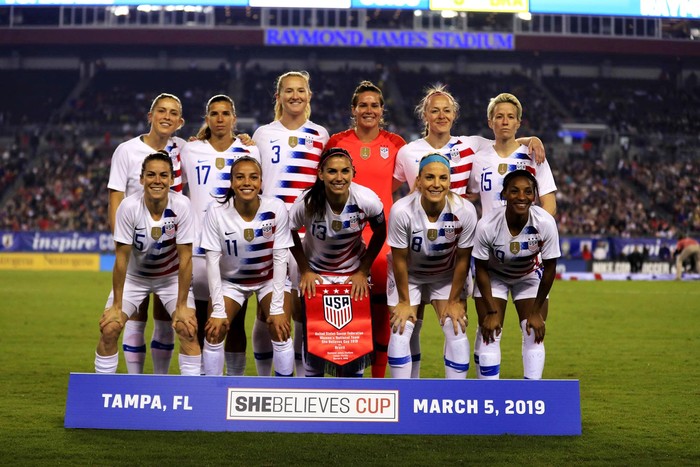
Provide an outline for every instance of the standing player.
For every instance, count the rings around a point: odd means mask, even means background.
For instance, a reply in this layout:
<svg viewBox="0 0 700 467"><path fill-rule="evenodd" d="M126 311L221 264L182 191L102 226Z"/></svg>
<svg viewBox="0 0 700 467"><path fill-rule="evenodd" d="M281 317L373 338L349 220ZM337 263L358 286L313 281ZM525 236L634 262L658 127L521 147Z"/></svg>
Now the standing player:
<svg viewBox="0 0 700 467"><path fill-rule="evenodd" d="M436 85L427 89L425 94L415 109L416 116L423 121L425 136L406 145L399 150L393 175L395 190L405 182L413 189L417 179L420 160L426 155L432 153L442 154L449 162L450 170L451 190L465 198L468 194L468 185L475 153L486 150L493 145L493 141L479 136L451 136L451 130L459 114L460 105L444 85ZM420 342L419 338L423 320L423 308L420 306L412 336L411 349L413 373L411 377L418 378L420 374ZM523 144L530 145L529 151L534 151L538 159L544 160L544 149L540 140L534 137L520 139Z"/></svg>
<svg viewBox="0 0 700 467"><path fill-rule="evenodd" d="M193 297L190 291L192 272L191 258L193 234L193 225L189 199L178 193L169 193L174 174L172 161L168 152L159 152L147 156L143 162L140 181L143 186L142 191L124 200L116 212L114 234L116 254L113 276L113 303L104 312L100 321L101 336L96 350L95 369L97 373L115 373L118 365L118 341L123 327L127 320L150 293L156 293L162 300L167 311L172 317L173 327L180 336L180 352L179 363L181 375L200 375L201 361L200 350L196 340L197 330Z"/></svg>
<svg viewBox="0 0 700 467"><path fill-rule="evenodd" d="M181 153L183 177L187 185L194 212L196 235L193 263L194 278L193 287L198 319L199 341L205 357L207 353L207 344L204 340L204 331L208 313L209 290L206 273L206 261L203 250L199 245L200 234L204 223L204 216L212 200L227 193L231 185L231 168L237 159L246 156L259 160L259 153L257 147L244 145L234 132L236 121L235 105L231 98L225 95L214 95L207 103L204 123L195 140L187 143ZM237 313L231 325L226 343L225 355L227 376L240 376L244 374L246 362L245 352L247 343L245 328L245 306L241 313Z"/></svg>
<svg viewBox="0 0 700 467"><path fill-rule="evenodd" d="M317 182L296 200L290 212L290 225L294 242L293 252L300 271L299 292L302 296L313 297L316 292L316 283L327 284L352 284L350 293L354 300L369 297L370 288L369 279L371 265L382 248L386 235L386 227L381 200L370 189L352 182L354 171L350 154L342 148L329 148L322 155L317 172ZM323 376L325 369L311 362L306 362L306 376ZM346 376L362 376L366 362L360 360L357 365ZM368 246L363 242L362 233L368 223L373 233ZM302 244L298 232L303 227L307 230Z"/></svg>
<svg viewBox="0 0 700 467"><path fill-rule="evenodd" d="M181 101L172 94L162 93L153 100L148 115L150 129L148 133L129 140L119 145L112 156L109 181L109 223L114 234L116 211L122 201L127 197L142 190L139 181L143 162L146 156L156 151L165 150L169 155L174 165L174 180L170 189L176 192L182 191L180 160L180 151L186 141L172 135L184 125ZM128 373L143 373L146 351L144 334L148 313L149 300L147 296L136 313L134 313L124 327L123 347ZM174 336L169 315L156 295L154 299L154 328L151 345L154 373L167 375L174 346ZM108 309L112 304L111 293L106 305Z"/></svg>
<svg viewBox="0 0 700 467"><path fill-rule="evenodd" d="M494 134L495 140L494 144L478 152L474 157L473 168L469 183L470 192L481 195L482 217L506 203L501 194L503 189L505 176L516 170L526 170L534 175L538 183L539 203L553 217L556 213L556 186L547 160L536 163L528 153L528 148L523 145L522 139L518 140L515 137L522 118L522 105L513 94L503 93L490 100L487 110L488 123ZM480 356L483 339L480 332L481 327L477 325L474 354L475 365L479 378L484 374L480 369ZM500 349L487 352L500 354Z"/></svg>
<svg viewBox="0 0 700 467"><path fill-rule="evenodd" d="M294 368L294 351L290 335L291 301L290 286L286 286L288 248L293 245L288 222L288 212L283 202L275 198L259 196L262 179L261 167L258 160L247 155L233 161L230 171L231 177L230 187L222 200L211 205L205 215L200 246L206 251L207 274L212 303L212 312L206 324L206 341L203 354L204 372L208 375L222 375L224 359L223 340L230 323L250 296L255 292L262 315L270 326L268 338L273 340L273 360L276 376L292 376Z"/></svg>
<svg viewBox="0 0 700 467"><path fill-rule="evenodd" d="M537 197L538 185L535 176L528 170L515 170L504 177L502 194L507 206L497 208L482 217L476 229L473 255L476 265L476 285L474 297L481 330L479 337L484 341L479 354L479 379L499 379L501 362L500 341L509 291L516 308L522 332L522 356L525 379L541 379L544 367L545 353L543 341L545 334L545 323L548 313L548 295L555 278L557 258L561 256L556 221L546 210L533 204Z"/></svg>
<svg viewBox="0 0 700 467"><path fill-rule="evenodd" d="M262 193L266 196L274 196L284 201L288 209L302 192L313 185L317 177L318 162L329 137L325 128L310 121L312 93L310 89L308 72L303 71L290 71L279 76L276 81L275 102L275 119L272 123L259 127L252 137L260 151L264 177ZM257 319L253 332L253 341L258 373L269 375L271 370L272 349L265 323ZM296 372L297 376L303 376L302 349L303 342L300 304L297 292L293 290L294 347ZM290 257L289 266L293 287L297 289L296 279L298 273L295 261Z"/></svg>
<svg viewBox="0 0 700 467"><path fill-rule="evenodd" d="M355 90L351 100L352 128L333 135L328 142L328 147L339 147L347 150L352 157L357 172L354 179L355 183L369 188L377 194L383 203L385 212L389 212L393 203L393 188L390 181L393 173L397 154L406 143L402 137L383 129L384 98L381 89L369 81L362 81ZM372 329L374 341L374 357L372 367L372 377L383 378L386 372L387 360L387 348L390 334L389 315L386 300L387 255L390 250L386 243L373 264L371 272L373 286L371 292ZM373 232L367 228L364 233L365 242L369 242Z"/></svg>
<svg viewBox="0 0 700 467"><path fill-rule="evenodd" d="M477 220L476 210L471 203L450 191L450 165L447 159L438 153L425 156L420 162L415 191L394 204L390 216L388 242L392 249L393 266L388 279L387 295L391 314L392 333L389 344L389 363L393 378L405 378L418 377L412 373L411 340L417 318L419 304L431 302L436 312L445 338L444 352L445 374L448 379L466 379L469 363L469 343L466 334L467 320L466 299L463 294L471 257L472 243Z"/></svg>

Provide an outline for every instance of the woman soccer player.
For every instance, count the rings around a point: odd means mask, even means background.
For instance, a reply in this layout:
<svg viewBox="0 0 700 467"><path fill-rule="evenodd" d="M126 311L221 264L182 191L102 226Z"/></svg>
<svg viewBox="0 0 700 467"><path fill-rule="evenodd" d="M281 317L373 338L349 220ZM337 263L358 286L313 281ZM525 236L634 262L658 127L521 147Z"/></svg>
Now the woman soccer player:
<svg viewBox="0 0 700 467"><path fill-rule="evenodd" d="M101 336L96 350L95 369L97 373L115 373L118 365L117 345L122 330L127 320L150 293L155 293L160 297L166 310L172 317L172 325L180 338L180 354L179 361L181 374L199 376L201 367L201 357L197 337L197 326L194 307L194 299L190 291L192 272L191 253L194 234L190 202L185 196L169 191L173 181L173 165L168 152L159 152L147 156L143 162L140 180L143 187L141 192L125 199L116 211L114 237L116 248L113 276L113 303L104 312L100 321Z"/></svg>
<svg viewBox="0 0 700 467"><path fill-rule="evenodd" d="M467 325L466 300L462 298L471 256L472 242L477 220L476 210L471 203L450 191L450 165L448 160L439 154L430 154L420 160L415 192L395 203L390 213L388 243L391 247L393 264L388 281L387 293L391 316L392 333L389 344L389 364L393 378L412 378L412 372L410 344L419 306L423 303L432 303L437 315L445 337L444 356L446 378L453 379L466 378L469 362L469 343L465 332Z"/></svg>
<svg viewBox="0 0 700 467"><path fill-rule="evenodd" d="M269 327L269 337L273 342L273 360L276 376L292 376L294 368L294 352L290 334L291 298L289 285L286 290L288 248L293 245L288 223L288 212L283 202L275 198L259 196L262 180L262 170L258 161L246 155L232 162L230 189L219 203L210 205L205 216L200 246L206 251L207 275L212 304L212 312L206 324L206 338L203 354L204 370L206 375L221 375L223 371L224 355L223 342L228 327L247 299L255 292L263 316Z"/></svg>
<svg viewBox="0 0 700 467"><path fill-rule="evenodd" d="M206 262L203 249L199 245L200 234L207 209L215 198L226 195L231 185L231 167L236 160L245 156L260 159L258 148L246 144L234 133L236 122L236 113L233 100L225 95L215 95L206 103L204 123L194 141L189 141L184 147L181 153L183 177L186 182L195 217L196 240L194 248L193 267L194 272L193 287L197 312L200 345L204 348L204 330L208 315L208 302L210 297L206 272ZM236 314L236 318L231 324L225 346L226 371L227 375L240 376L244 374L246 362L245 306L242 311Z"/></svg>
<svg viewBox="0 0 700 467"><path fill-rule="evenodd" d="M313 186L302 194L293 205L290 214L290 225L295 246L292 250L299 267L299 294L311 298L316 294L316 284L351 284L350 293L353 299L369 298L369 281L371 265L383 246L386 235L383 206L377 195L368 188L353 183L354 170L350 154L342 148L329 148L322 154L317 172L317 179ZM306 364L306 376L322 376L325 370L320 365ZM373 233L368 246L363 242L362 233L368 223ZM353 373L361 376L365 362L361 362ZM302 228L307 229L302 243L298 231Z"/></svg>
<svg viewBox="0 0 700 467"><path fill-rule="evenodd" d="M109 192L109 220L113 235L117 210L124 198L142 190L140 179L144 158L156 151L165 150L169 155L174 165L174 179L170 189L176 192L182 192L180 157L180 151L185 144L184 140L173 135L184 125L181 102L175 95L162 93L153 100L148 114L149 132L131 139L119 145L112 156L108 186ZM150 345L154 374L168 374L175 339L169 315L156 295L154 299L153 313L154 317L154 330ZM147 296L124 327L123 347L128 373L143 373L146 351L144 334L148 313L149 300ZM113 294L110 294L106 305L108 309L112 304Z"/></svg>
<svg viewBox="0 0 700 467"><path fill-rule="evenodd" d="M379 196L384 206L385 212L389 212L393 203L393 188L389 181L392 176L398 151L406 144L402 137L383 128L385 104L381 89L369 81L362 81L356 88L351 99L352 128L333 135L328 142L328 147L339 147L347 150L353 158L353 162L356 169L354 182L369 188ZM371 272L373 283L371 294L371 307L374 356L372 364L372 377L381 378L385 377L387 362L387 349L390 332L388 308L386 302L387 255L390 251L388 245L384 244L382 250L372 265ZM364 231L364 241L369 242L372 232L369 228Z"/></svg>
<svg viewBox="0 0 700 467"><path fill-rule="evenodd" d="M253 135L253 139L260 151L263 171L265 175L262 192L266 196L273 196L283 200L289 210L302 191L312 186L316 179L319 160L329 137L326 129L310 120L312 95L309 74L304 71L289 71L279 76L276 81L275 92L274 121L257 129ZM289 262L290 276L292 280L295 362L297 376L304 376L304 367L302 363L302 334L301 307L298 295L296 279L298 272L294 259L290 256ZM270 374L272 350L265 323L257 320L253 330L253 342L258 374Z"/></svg>
<svg viewBox="0 0 700 467"><path fill-rule="evenodd" d="M541 379L545 360L544 338L545 334L545 323L548 312L548 295L556 275L556 259L561 256L556 221L546 210L533 204L537 196L538 186L535 176L526 170L515 170L504 177L501 197L506 201L506 206L495 209L481 219L476 230L473 254L476 265L476 285L474 296L483 341L479 353L479 379L499 379L501 361L500 342L507 301L510 292L517 311L522 331L522 354L525 379Z"/></svg>

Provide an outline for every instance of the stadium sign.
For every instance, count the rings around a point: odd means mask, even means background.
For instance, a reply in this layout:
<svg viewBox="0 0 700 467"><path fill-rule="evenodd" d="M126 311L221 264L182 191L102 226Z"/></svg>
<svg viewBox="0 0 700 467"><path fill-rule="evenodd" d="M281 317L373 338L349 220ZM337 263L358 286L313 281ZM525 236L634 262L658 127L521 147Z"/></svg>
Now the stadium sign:
<svg viewBox="0 0 700 467"><path fill-rule="evenodd" d="M436 31L432 32L422 31L368 30L353 29L269 28L265 30L265 45L272 46L353 47L382 47L405 48L440 49L504 50L515 50L514 35L505 33L487 33Z"/></svg>
<svg viewBox="0 0 700 467"><path fill-rule="evenodd" d="M0 252L24 252L87 253L114 252L114 242L110 233L59 232L18 232L0 231L0 237L3 241L0 245Z"/></svg>
<svg viewBox="0 0 700 467"><path fill-rule="evenodd" d="M71 373L66 404L65 428L76 428L186 431L291 432L385 434L484 435L508 434L525 435L581 435L580 389L578 380L502 380L494 381L427 379L404 380L392 379L231 377L199 377L116 374L112 375Z"/></svg>

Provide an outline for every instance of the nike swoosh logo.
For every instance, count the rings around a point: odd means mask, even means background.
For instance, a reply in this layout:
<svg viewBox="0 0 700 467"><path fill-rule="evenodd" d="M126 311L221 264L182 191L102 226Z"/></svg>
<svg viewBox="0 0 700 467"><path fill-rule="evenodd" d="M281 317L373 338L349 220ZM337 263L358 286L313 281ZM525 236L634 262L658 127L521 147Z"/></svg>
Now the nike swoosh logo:
<svg viewBox="0 0 700 467"><path fill-rule="evenodd" d="M272 144L280 140L278 139L273 139L275 140L270 140L270 144Z"/></svg>
<svg viewBox="0 0 700 467"><path fill-rule="evenodd" d="M202 163L208 162L208 160L198 160L197 162L201 164Z"/></svg>
<svg viewBox="0 0 700 467"><path fill-rule="evenodd" d="M236 231L232 231L230 232L225 232L225 235L231 235L235 233L236 233Z"/></svg>
<svg viewBox="0 0 700 467"><path fill-rule="evenodd" d="M135 230L137 231L141 230L145 230L145 227L136 227Z"/></svg>
<svg viewBox="0 0 700 467"><path fill-rule="evenodd" d="M412 231L412 234L416 234L422 232L422 229L418 230L416 230Z"/></svg>

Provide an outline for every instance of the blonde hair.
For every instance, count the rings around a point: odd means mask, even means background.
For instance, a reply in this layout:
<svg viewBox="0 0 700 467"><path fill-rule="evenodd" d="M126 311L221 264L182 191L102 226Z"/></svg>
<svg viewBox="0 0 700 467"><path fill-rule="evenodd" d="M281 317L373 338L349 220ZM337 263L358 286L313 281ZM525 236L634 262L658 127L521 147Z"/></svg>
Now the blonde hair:
<svg viewBox="0 0 700 467"><path fill-rule="evenodd" d="M168 93L162 93L154 98L150 107L149 112L153 112L157 104L160 100L168 98L173 100L177 102L181 116L183 111L182 105L180 99L176 96L172 94Z"/></svg>
<svg viewBox="0 0 700 467"><path fill-rule="evenodd" d="M280 120L283 113L283 107L279 100L279 97L282 90L284 80L288 77L298 77L304 80L307 92L309 97L307 100L307 105L305 111L305 118L308 120L311 114L310 99L312 94L310 88L310 76L308 72L304 71L290 71L281 75L277 78L275 86L276 90L275 95L275 104L274 109L275 115L274 120Z"/></svg>
<svg viewBox="0 0 700 467"><path fill-rule="evenodd" d="M452 94L447 89L446 85L437 82L436 84L426 89L424 96L415 108L414 111L417 117L423 121L424 125L424 135L427 136L429 129L427 119L424 117L427 112L429 103L431 98L437 95L445 96L453 106L455 113L454 119L456 120L459 114L460 106Z"/></svg>
<svg viewBox="0 0 700 467"><path fill-rule="evenodd" d="M501 103L509 103L515 106L517 110L517 118L519 122L522 118L522 106L519 100L513 94L507 93L502 93L497 96L493 98L491 98L487 109L487 119L490 120L492 119L495 106Z"/></svg>
<svg viewBox="0 0 700 467"><path fill-rule="evenodd" d="M221 94L214 96L210 98L206 105L205 110L205 119L209 112L212 104L219 102L227 102L231 105L233 117L236 118L236 112L234 103L232 99L228 96ZM211 138L211 130L205 120L205 121L199 130L195 138L203 141ZM232 130L232 134L235 135Z"/></svg>

